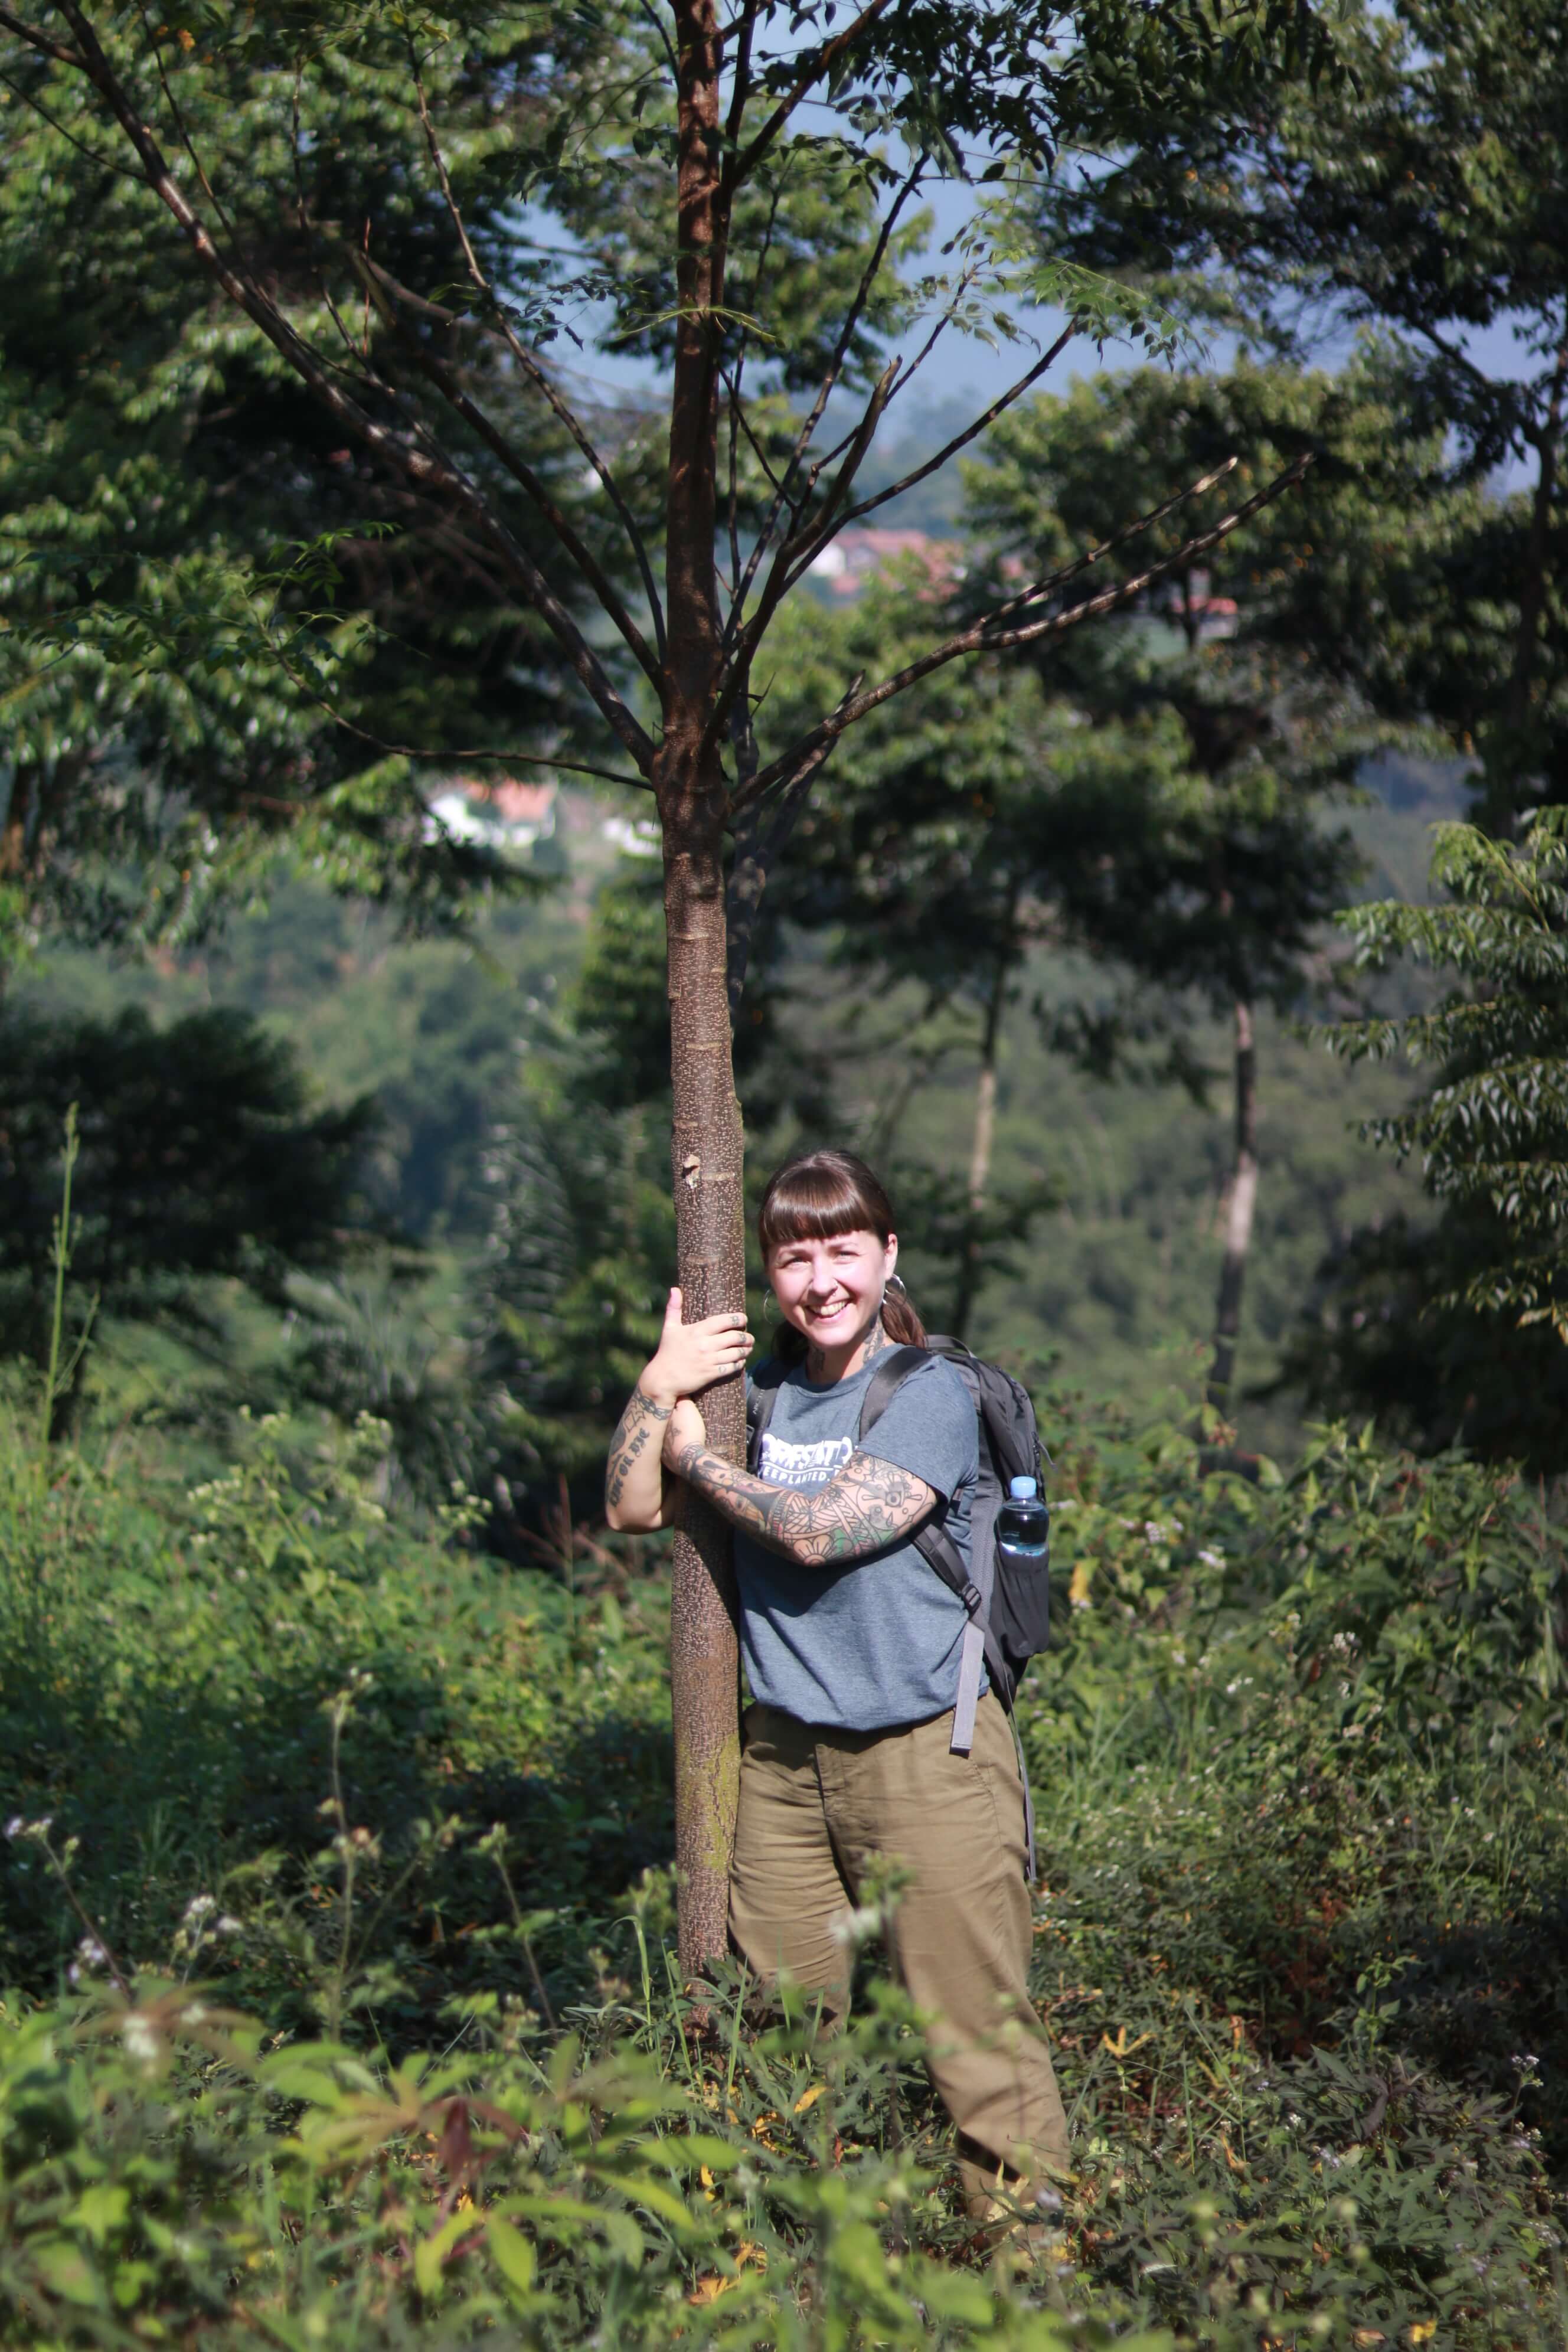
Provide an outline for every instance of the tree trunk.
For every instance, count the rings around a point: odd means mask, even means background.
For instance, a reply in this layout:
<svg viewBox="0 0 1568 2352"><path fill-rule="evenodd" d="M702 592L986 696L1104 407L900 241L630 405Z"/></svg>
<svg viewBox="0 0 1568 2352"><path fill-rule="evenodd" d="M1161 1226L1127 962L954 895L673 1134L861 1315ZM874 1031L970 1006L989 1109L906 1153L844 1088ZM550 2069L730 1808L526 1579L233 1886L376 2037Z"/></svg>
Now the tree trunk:
<svg viewBox="0 0 1568 2352"><path fill-rule="evenodd" d="M663 842L673 1090L672 1161L679 1279L686 1320L744 1307L742 1121L734 1088L729 1011L723 846L727 797L719 743L709 739L722 654L716 565L717 387L728 208L720 116L721 38L716 0L676 0L678 74L678 316L671 402L666 553L667 631L662 741L653 767ZM739 1781L739 1667L731 1539L727 1523L689 1494L674 1551L670 1643L680 1960L688 1978L727 1949L728 1885ZM710 1444L733 1462L744 1459L744 1382L738 1377L703 1393L701 1408Z"/></svg>
<svg viewBox="0 0 1568 2352"><path fill-rule="evenodd" d="M1552 507L1555 493L1565 383L1568 379L1568 346L1566 342L1559 352L1544 422L1534 440L1538 457L1538 475L1526 551L1514 656L1506 705L1511 761L1528 755L1526 735L1530 718L1531 680L1548 591ZM1518 804L1518 778L1510 777L1510 814Z"/></svg>
<svg viewBox="0 0 1568 2352"><path fill-rule="evenodd" d="M33 766L21 762L15 771L3 818L0 822L0 883L19 882L26 868L27 835L32 816L37 778Z"/></svg>
<svg viewBox="0 0 1568 2352"><path fill-rule="evenodd" d="M715 795L703 793L692 808L665 805L664 843L674 1110L672 1153L679 1276L686 1320L744 1306L742 1119L733 1084L728 998L721 831ZM738 1652L731 1534L717 1514L688 1494L675 1550L670 1635L681 1962L689 1977L726 1949L729 1872L739 1784ZM705 1392L700 1404L710 1444L731 1461L744 1457L744 1386L737 1378Z"/></svg>
<svg viewBox="0 0 1568 2352"><path fill-rule="evenodd" d="M997 959L983 1034L967 1192L967 1222L952 1322L952 1337L965 1341L981 1276L982 1244L980 1227L987 1199L994 1146L996 1087L996 1065L1007 974L1012 961L1012 922L1016 893L1009 900L1004 952Z"/></svg>
<svg viewBox="0 0 1568 2352"><path fill-rule="evenodd" d="M1247 1265L1253 1227L1258 1178L1256 1050L1252 1005L1239 997L1235 1005L1235 1110L1236 1160L1230 1192L1225 1253L1218 1290L1214 1357L1207 1389L1208 1402L1220 1412L1228 1413Z"/></svg>

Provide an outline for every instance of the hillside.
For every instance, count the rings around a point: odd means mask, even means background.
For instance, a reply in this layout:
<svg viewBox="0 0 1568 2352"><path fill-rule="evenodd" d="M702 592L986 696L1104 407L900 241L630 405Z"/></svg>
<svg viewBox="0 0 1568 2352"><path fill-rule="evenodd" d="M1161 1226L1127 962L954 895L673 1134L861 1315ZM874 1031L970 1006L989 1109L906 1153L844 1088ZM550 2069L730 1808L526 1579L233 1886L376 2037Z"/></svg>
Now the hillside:
<svg viewBox="0 0 1568 2352"><path fill-rule="evenodd" d="M279 888L267 913L237 919L224 939L201 951L130 965L75 952L48 956L16 992L24 1005L100 1012L133 1001L164 1020L199 1004L230 1003L253 1011L294 1041L327 1097L376 1091L387 1118L381 1181L386 1206L414 1238L463 1255L479 1244L484 1213L482 1159L488 1129L518 1112L520 1060L549 1035L579 963L594 891L620 854L603 832L609 808L586 793L567 793L550 861L562 874L539 898L495 908L469 942L400 942L385 917L296 884ZM1060 1205L1040 1220L1015 1279L994 1279L981 1297L975 1338L1058 1366L1058 1377L1144 1405L1173 1378L1190 1379L1212 1311L1229 1140L1224 1035L1199 1030L1198 1045L1217 1078L1206 1108L1170 1087L1098 1086L1044 1050L1026 999L1059 992L1068 976L1045 962L1010 1013L999 1090L996 1175L1000 1187L1050 1183ZM1322 1254L1349 1225L1414 1203L1417 1188L1359 1142L1352 1123L1397 1096L1403 1081L1392 1071L1350 1073L1279 1023L1266 1019L1259 1033L1263 1171L1239 1368L1245 1386L1266 1381ZM1405 893L1421 887L1431 816L1453 805L1453 779L1406 764L1379 775L1385 794L1351 814L1369 860L1368 891ZM956 1054L910 1099L898 1130L898 1157L954 1171L966 1164L972 1113L970 1065ZM870 1055L842 1064L842 1131L864 1139L905 1074L900 1057ZM1293 1453L1300 1433L1288 1402L1244 1406L1245 1438L1275 1453ZM842 1018L830 970L818 968L797 1021ZM910 1277L939 1321L946 1302L912 1235ZM897 1034L898 1007L878 1008L876 1032Z"/></svg>

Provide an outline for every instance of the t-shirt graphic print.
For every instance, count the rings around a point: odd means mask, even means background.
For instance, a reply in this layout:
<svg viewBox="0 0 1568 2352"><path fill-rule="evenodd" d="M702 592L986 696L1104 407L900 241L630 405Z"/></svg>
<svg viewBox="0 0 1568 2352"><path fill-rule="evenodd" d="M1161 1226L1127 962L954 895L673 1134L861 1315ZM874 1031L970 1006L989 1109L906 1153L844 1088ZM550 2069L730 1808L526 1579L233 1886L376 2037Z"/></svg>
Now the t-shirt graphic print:
<svg viewBox="0 0 1568 2352"><path fill-rule="evenodd" d="M810 1444L792 1444L778 1438L771 1428L763 1433L757 1474L770 1484L793 1487L814 1487L826 1483L850 1458L855 1446L849 1437Z"/></svg>
<svg viewBox="0 0 1568 2352"><path fill-rule="evenodd" d="M962 1604L909 1541L848 1563L799 1565L737 1530L735 1554L743 1655L752 1696L807 1723L864 1732L931 1719L954 1705L965 1614ZM958 1374L934 1356L902 1382L866 1440L866 1453L921 1478L937 1495L939 1517L965 1561L969 1561L971 1507L977 1473L978 1431L974 1409ZM815 1387L796 1366L780 1382L757 1473L769 1485L805 1490L823 1486L843 1468L856 1449L860 1412L874 1363L846 1380Z"/></svg>

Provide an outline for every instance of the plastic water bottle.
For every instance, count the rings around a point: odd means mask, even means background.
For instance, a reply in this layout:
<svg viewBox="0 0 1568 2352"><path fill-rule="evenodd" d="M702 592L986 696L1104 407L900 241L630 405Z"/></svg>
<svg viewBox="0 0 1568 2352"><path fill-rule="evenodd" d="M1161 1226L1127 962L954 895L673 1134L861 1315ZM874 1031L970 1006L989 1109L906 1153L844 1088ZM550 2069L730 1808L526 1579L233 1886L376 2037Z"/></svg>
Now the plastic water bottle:
<svg viewBox="0 0 1568 2352"><path fill-rule="evenodd" d="M1016 1476L1011 1481L1009 1497L1003 1502L998 1517L996 1533L997 1546L1004 1558L1022 1565L1038 1563L1047 1557L1048 1518L1046 1505L1038 1498L1037 1479L1029 1476Z"/></svg>

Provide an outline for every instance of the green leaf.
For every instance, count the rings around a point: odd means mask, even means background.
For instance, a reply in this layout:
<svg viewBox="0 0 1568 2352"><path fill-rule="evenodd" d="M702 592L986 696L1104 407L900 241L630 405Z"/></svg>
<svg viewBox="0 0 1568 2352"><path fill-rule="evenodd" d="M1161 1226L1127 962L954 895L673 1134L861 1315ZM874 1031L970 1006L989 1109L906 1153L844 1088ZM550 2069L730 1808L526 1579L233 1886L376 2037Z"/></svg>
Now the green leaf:
<svg viewBox="0 0 1568 2352"><path fill-rule="evenodd" d="M128 2190L121 2186L98 2183L86 2189L67 2217L67 2221L84 2230L96 2244L103 2244L110 2232L122 2224L129 2210L130 2199Z"/></svg>
<svg viewBox="0 0 1568 2352"><path fill-rule="evenodd" d="M441 2291L445 2262L453 2246L468 2232L474 2229L477 2218L470 2210L453 2213L437 2231L416 2243L414 2258L416 2282L422 2295L430 2300L437 2298Z"/></svg>
<svg viewBox="0 0 1568 2352"><path fill-rule="evenodd" d="M526 2235L500 2214L492 2212L486 2219L487 2241L497 2265L509 2285L517 2294L526 2296L532 2289L536 2269L536 2256L532 2243Z"/></svg>

